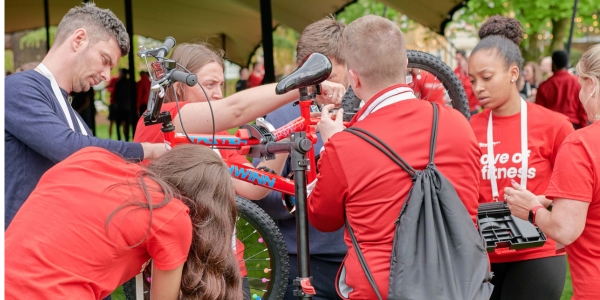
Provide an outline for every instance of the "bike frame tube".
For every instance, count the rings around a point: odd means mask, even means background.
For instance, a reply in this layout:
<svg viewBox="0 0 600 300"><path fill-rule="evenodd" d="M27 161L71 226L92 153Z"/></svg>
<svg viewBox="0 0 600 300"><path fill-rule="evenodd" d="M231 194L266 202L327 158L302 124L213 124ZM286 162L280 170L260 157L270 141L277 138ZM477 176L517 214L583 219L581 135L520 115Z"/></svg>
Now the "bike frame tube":
<svg viewBox="0 0 600 300"><path fill-rule="evenodd" d="M201 134L189 134L187 138L185 135L177 132L174 136L175 144L196 144L208 146L214 146L219 149L236 149L238 150L245 146L259 145L260 141L253 139L242 139L236 136L232 135L214 135L214 141L213 139L213 135Z"/></svg>
<svg viewBox="0 0 600 300"><path fill-rule="evenodd" d="M257 169L243 164L234 163L224 159L228 167L231 176L237 179L284 193L290 195L295 195L294 181L284 177ZM196 144L208 146L214 146L218 149L239 150L245 146L256 145L261 144L257 139L241 139L232 135L215 135L214 142L211 135L197 135L193 134L189 136L192 142L183 134L172 131L164 133L165 144L169 147L174 147L180 144Z"/></svg>
<svg viewBox="0 0 600 300"><path fill-rule="evenodd" d="M294 181L284 177L241 164L224 160L228 166L231 176L240 180L244 181L286 194L294 196L295 190Z"/></svg>

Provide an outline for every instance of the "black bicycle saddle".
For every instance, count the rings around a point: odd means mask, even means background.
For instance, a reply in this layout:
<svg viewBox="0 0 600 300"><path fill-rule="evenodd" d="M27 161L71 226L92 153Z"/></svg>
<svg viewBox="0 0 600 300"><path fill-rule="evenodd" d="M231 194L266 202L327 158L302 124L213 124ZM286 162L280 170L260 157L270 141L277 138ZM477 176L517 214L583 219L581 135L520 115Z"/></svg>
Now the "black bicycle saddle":
<svg viewBox="0 0 600 300"><path fill-rule="evenodd" d="M280 95L292 90L316 85L327 79L331 73L332 69L332 65L328 58L324 55L319 53L312 53L304 60L301 66L289 75L282 79L276 86L276 94Z"/></svg>

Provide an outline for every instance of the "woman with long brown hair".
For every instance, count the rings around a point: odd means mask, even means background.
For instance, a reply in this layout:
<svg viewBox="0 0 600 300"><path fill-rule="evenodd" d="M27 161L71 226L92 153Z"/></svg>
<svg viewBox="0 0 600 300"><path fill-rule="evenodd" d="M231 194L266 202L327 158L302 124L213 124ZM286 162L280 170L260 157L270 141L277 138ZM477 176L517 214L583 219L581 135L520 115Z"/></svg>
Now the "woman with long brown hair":
<svg viewBox="0 0 600 300"><path fill-rule="evenodd" d="M223 51L213 50L209 45L202 43L183 43L175 48L170 58L179 64L179 69L183 71L185 69L197 75L199 84L203 87L196 86L190 87L184 84L175 83L172 88L167 89L165 98L161 110L170 112L176 131L181 132L184 128L189 133L212 133L201 129L203 125L207 125L211 121L202 120L185 113L190 107L205 106L209 100L213 105L223 101L222 89L224 82L224 74ZM152 142L157 143L164 142L164 136L160 124L144 126L143 116L138 122L134 142ZM240 180L234 179L234 186L236 194L251 200L260 200L269 194L269 189ZM239 154L237 150L219 149L218 153L223 159L253 168L253 166L248 160L245 155ZM288 154L277 154L275 160L264 160L257 167L263 167L279 174L283 167ZM215 115L215 122L223 121L228 117ZM227 130L216 131L216 135L228 135Z"/></svg>
<svg viewBox="0 0 600 300"><path fill-rule="evenodd" d="M208 148L182 144L144 167L127 162L120 157L101 148L89 147L79 151L48 171L18 213L6 232L6 299L103 299L120 285L145 269L152 258L152 299L242 299L240 275L235 256L231 250L236 211L233 186L227 169L219 156Z"/></svg>

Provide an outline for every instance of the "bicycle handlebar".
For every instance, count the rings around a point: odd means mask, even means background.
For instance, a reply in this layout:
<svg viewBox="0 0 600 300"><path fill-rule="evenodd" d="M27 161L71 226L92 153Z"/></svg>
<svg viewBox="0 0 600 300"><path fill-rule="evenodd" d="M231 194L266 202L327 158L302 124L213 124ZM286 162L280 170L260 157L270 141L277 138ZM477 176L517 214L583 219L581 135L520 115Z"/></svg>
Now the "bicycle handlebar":
<svg viewBox="0 0 600 300"><path fill-rule="evenodd" d="M198 80L196 75L194 74L189 74L182 71L177 70L173 70L171 74L170 73L170 78L176 81L184 83L191 87L192 87L197 84Z"/></svg>
<svg viewBox="0 0 600 300"><path fill-rule="evenodd" d="M170 51L174 46L176 42L174 38L170 37L166 37L168 38L165 38L163 45L159 47L159 50L157 56L159 57L163 57L169 53Z"/></svg>
<svg viewBox="0 0 600 300"><path fill-rule="evenodd" d="M147 56L151 56L157 58L164 58L170 51L174 46L176 43L175 39L171 37L167 37L164 41L163 45L157 48L149 49L145 49L143 46L137 53L138 56L144 58Z"/></svg>

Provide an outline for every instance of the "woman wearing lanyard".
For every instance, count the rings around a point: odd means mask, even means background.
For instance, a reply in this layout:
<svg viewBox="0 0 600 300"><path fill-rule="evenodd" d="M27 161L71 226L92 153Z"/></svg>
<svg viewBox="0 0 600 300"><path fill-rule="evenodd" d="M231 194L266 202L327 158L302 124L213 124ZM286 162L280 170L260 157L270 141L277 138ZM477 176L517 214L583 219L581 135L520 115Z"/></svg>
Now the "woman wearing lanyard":
<svg viewBox="0 0 600 300"><path fill-rule="evenodd" d="M518 21L510 18L496 16L489 19L481 28L479 32L481 40L472 53L469 63L469 74L474 91L485 111L472 117L471 124L480 145L482 154L481 158L482 176L479 202L504 201L504 188L510 186L512 179L538 194L543 194L549 182L558 148L567 135L574 130L567 117L521 99L516 83L523 60L518 46L523 34L522 26ZM490 299L509 299L513 300L526 299L560 299L565 279L565 261L564 254L557 250L557 244L549 239L542 247L499 253L490 253L490 260L492 264L494 291ZM544 205L549 206L549 200Z"/></svg>
<svg viewBox="0 0 600 300"><path fill-rule="evenodd" d="M530 192L517 184L513 184L513 188L506 188L507 201L512 213L518 217L533 222L549 237L565 245L570 265L574 292L573 300L593 300L600 299L600 290L597 285L600 280L600 244L598 240L600 236L600 130L600 95L600 45L595 45L584 53L577 66L577 71L581 88L579 96L590 120L593 124L570 135L566 138L560 149L548 188L545 192L546 197L553 199L554 208L551 212L543 208L544 198L535 196L543 193L535 192L527 188Z"/></svg>

